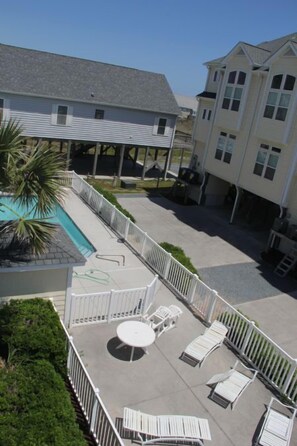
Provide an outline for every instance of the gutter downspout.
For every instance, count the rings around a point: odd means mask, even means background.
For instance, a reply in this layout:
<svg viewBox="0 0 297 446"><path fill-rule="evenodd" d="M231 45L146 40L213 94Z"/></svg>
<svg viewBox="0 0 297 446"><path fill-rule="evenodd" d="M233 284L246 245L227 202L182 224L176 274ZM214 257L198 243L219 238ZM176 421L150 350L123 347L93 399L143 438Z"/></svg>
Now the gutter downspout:
<svg viewBox="0 0 297 446"><path fill-rule="evenodd" d="M211 135L213 128L213 124L210 127L205 147L205 151L201 165L201 170L203 173L203 180L201 185L200 190L198 201L198 205L200 205L202 200L203 195L207 176L205 171L204 168L209 147L209 143ZM223 80L223 74L224 70L222 68L220 71L219 69L220 76L220 80L218 89L214 108L213 113L212 124L213 122L214 123L218 108L221 91Z"/></svg>

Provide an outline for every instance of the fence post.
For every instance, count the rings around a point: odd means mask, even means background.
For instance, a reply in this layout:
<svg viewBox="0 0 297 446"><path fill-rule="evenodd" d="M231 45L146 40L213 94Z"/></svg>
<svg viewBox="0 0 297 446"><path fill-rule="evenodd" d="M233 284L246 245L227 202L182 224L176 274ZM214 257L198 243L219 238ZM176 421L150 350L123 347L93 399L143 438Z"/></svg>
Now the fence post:
<svg viewBox="0 0 297 446"><path fill-rule="evenodd" d="M195 294L198 281L198 276L195 274L192 275L192 276L187 295L187 300L188 304L192 304L194 299Z"/></svg>
<svg viewBox="0 0 297 446"><path fill-rule="evenodd" d="M245 337L244 341L240 350L239 349L239 354L243 356L245 356L245 351L249 342L251 335L255 326L255 322L253 321L249 321L249 326L246 334Z"/></svg>
<svg viewBox="0 0 297 446"><path fill-rule="evenodd" d="M110 299L108 308L107 323L111 323L110 322L112 318L111 317L111 313L113 301L115 290L112 289L110 292Z"/></svg>
<svg viewBox="0 0 297 446"><path fill-rule="evenodd" d="M93 395L93 402L91 414L90 421L90 428L91 432L94 432L95 423L96 419L97 410L99 405L98 403L99 389L95 387L95 391Z"/></svg>
<svg viewBox="0 0 297 446"><path fill-rule="evenodd" d="M129 232L130 223L130 219L128 217L126 220L124 234L124 240L127 241Z"/></svg>
<svg viewBox="0 0 297 446"><path fill-rule="evenodd" d="M165 267L164 276L163 276L166 281L169 274L170 267L172 258L172 254L170 253L169 252L166 260L166 264Z"/></svg>
<svg viewBox="0 0 297 446"><path fill-rule="evenodd" d="M287 377L283 386L282 389L280 389L283 394L286 394L287 391L292 379L293 378L296 371L297 365L297 359L293 359L292 363L289 370Z"/></svg>
<svg viewBox="0 0 297 446"><path fill-rule="evenodd" d="M93 186L91 185L89 185L89 191L87 201L90 206L90 204L91 197L93 190Z"/></svg>
<svg viewBox="0 0 297 446"><path fill-rule="evenodd" d="M147 238L147 234L145 231L144 236L144 238L142 244L141 250L140 254L142 258L143 256L146 244Z"/></svg>
<svg viewBox="0 0 297 446"><path fill-rule="evenodd" d="M67 359L67 372L72 382L71 370L70 369L72 360L72 356L73 352L72 345L73 337L71 336L69 336L69 343Z"/></svg>
<svg viewBox="0 0 297 446"><path fill-rule="evenodd" d="M206 321L207 323L211 323L213 313L218 296L218 292L216 290L212 290L212 297L211 302L208 309L206 316Z"/></svg>
<svg viewBox="0 0 297 446"><path fill-rule="evenodd" d="M110 223L111 228L114 220L116 209L116 208L113 204L113 208L111 214Z"/></svg>

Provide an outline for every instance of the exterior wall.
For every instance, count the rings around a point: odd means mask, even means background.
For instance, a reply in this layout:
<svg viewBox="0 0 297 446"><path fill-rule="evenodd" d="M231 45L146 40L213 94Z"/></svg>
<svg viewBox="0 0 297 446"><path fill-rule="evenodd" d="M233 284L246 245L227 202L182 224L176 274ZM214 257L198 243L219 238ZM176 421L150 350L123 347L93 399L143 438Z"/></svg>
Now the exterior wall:
<svg viewBox="0 0 297 446"><path fill-rule="evenodd" d="M218 91L220 80L220 72L218 68L216 66L212 65L208 67L209 71L208 73L208 77L206 85L206 91L210 92L215 93ZM216 80L214 80L215 73L217 70Z"/></svg>
<svg viewBox="0 0 297 446"><path fill-rule="evenodd" d="M294 219L297 212L297 205L293 198L295 194L289 191L290 196L289 203L286 196L287 184L290 172L297 162L296 154L297 148L297 127L296 122L297 100L297 80L291 99L287 116L285 122L272 119L264 118L263 114L271 84L272 77L276 74L290 74L296 77L296 57L281 56L272 62L269 72L253 70L244 54L229 57L222 83L216 99L216 112L211 125L209 140L207 142L205 125L201 117L203 105L199 106L194 138L196 142L195 147L195 153L201 152L202 140L205 144L206 155L203 170L225 181L239 186L274 203L287 206ZM222 104L229 71L246 71L246 80L238 112L222 109ZM281 152L273 180L269 180L254 174L253 172L259 148L261 143L280 148ZM230 164L214 158L220 131L235 135L236 141ZM207 83L209 85L215 67L210 67L210 72ZM214 191L209 192L210 184L208 184L204 193L212 195ZM221 194L221 185L217 182L217 193Z"/></svg>
<svg viewBox="0 0 297 446"><path fill-rule="evenodd" d="M290 223L295 224L297 224L297 176L295 173L295 176L292 182L292 184L290 192L288 199L288 217L290 221Z"/></svg>
<svg viewBox="0 0 297 446"><path fill-rule="evenodd" d="M8 101L10 110L9 114L11 118L18 120L24 128L24 135L40 138L60 139L120 144L151 146L169 148L171 147L174 134L176 116L129 109L124 109L93 104L77 103L69 101L61 101L52 99L6 94L0 92L0 97ZM56 125L52 123L52 111L54 105L65 105L71 108L73 112L71 122L67 125ZM154 128L156 117L167 118L167 130L164 135L154 135ZM104 110L104 119L94 119L95 109L100 109Z"/></svg>
<svg viewBox="0 0 297 446"><path fill-rule="evenodd" d="M3 303L12 298L51 297L64 300L67 286L67 269L61 269L55 270L50 270L31 271L0 273L0 303Z"/></svg>
<svg viewBox="0 0 297 446"><path fill-rule="evenodd" d="M265 107L273 76L279 74L288 74L296 77L297 66L296 57L285 57L283 56L275 61L270 68L265 87L262 94L262 99L259 110L259 116L255 132L255 136L266 139L269 134L269 139L277 144L287 144L292 138L289 115L294 116L295 121L296 123L296 117L297 97L296 90L297 86L295 84L294 95L295 97L292 95L286 120L284 121L280 121L263 117Z"/></svg>

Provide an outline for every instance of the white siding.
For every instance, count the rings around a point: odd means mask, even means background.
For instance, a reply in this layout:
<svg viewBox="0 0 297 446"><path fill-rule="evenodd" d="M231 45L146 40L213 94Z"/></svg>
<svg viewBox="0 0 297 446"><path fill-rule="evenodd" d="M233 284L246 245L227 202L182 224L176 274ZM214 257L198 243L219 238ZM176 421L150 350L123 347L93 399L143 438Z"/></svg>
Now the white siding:
<svg viewBox="0 0 297 446"><path fill-rule="evenodd" d="M101 104L86 104L42 98L36 98L17 95L11 95L3 94L0 96L10 99L10 117L18 120L24 128L23 135L41 138L64 139L120 144L151 146L171 148L175 124L175 116L169 115L135 110L110 107L106 107ZM68 106L73 113L71 120L66 122L71 122L71 125L54 125L52 122L52 113L53 107L58 104ZM153 135L153 129L156 116L167 118L168 128L165 135ZM98 108L104 110L104 120L94 119L95 111Z"/></svg>

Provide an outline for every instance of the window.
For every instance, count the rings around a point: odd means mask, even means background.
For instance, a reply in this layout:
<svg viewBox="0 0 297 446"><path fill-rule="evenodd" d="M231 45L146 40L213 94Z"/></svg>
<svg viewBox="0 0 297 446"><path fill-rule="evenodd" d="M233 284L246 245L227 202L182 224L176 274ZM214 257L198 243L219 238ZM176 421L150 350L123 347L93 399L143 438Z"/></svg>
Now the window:
<svg viewBox="0 0 297 446"><path fill-rule="evenodd" d="M214 73L213 80L213 82L216 82L218 79L218 72L217 69Z"/></svg>
<svg viewBox="0 0 297 446"><path fill-rule="evenodd" d="M57 104L53 104L52 108L51 123L53 125L70 126L72 121L73 110L72 106Z"/></svg>
<svg viewBox="0 0 297 446"><path fill-rule="evenodd" d="M210 120L211 116L211 110L205 109L203 111L202 117L203 121L205 119Z"/></svg>
<svg viewBox="0 0 297 446"><path fill-rule="evenodd" d="M168 136L170 131L170 119L161 117L156 117L154 121L153 132L154 135L163 136Z"/></svg>
<svg viewBox="0 0 297 446"><path fill-rule="evenodd" d="M67 121L67 117L68 107L66 106L59 105L57 111L57 124L60 125L66 125Z"/></svg>
<svg viewBox="0 0 297 446"><path fill-rule="evenodd" d="M0 126L3 120L4 114L4 100L0 98Z"/></svg>
<svg viewBox="0 0 297 446"><path fill-rule="evenodd" d="M98 109L96 109L95 112L95 119L104 119L104 110Z"/></svg>
<svg viewBox="0 0 297 446"><path fill-rule="evenodd" d="M222 107L224 109L235 111L239 111L240 102L243 90L243 86L245 83L246 77L246 73L241 71L237 72L238 71L233 71L229 73L227 85L226 85Z"/></svg>
<svg viewBox="0 0 297 446"><path fill-rule="evenodd" d="M270 147L266 144L261 144L258 152L254 169L253 173L259 176L261 176L272 181L275 173L281 151L281 149L274 147Z"/></svg>
<svg viewBox="0 0 297 446"><path fill-rule="evenodd" d="M264 117L271 119L277 119L275 120L285 121L290 102L291 94L287 92L294 90L295 81L295 77L290 75L284 75L280 74L274 76L271 83L271 89L268 95L267 101L264 112Z"/></svg>
<svg viewBox="0 0 297 446"><path fill-rule="evenodd" d="M220 160L226 163L230 164L231 159L234 148L236 137L235 135L224 133L226 132L220 132L220 134L217 145L215 155L215 159Z"/></svg>

